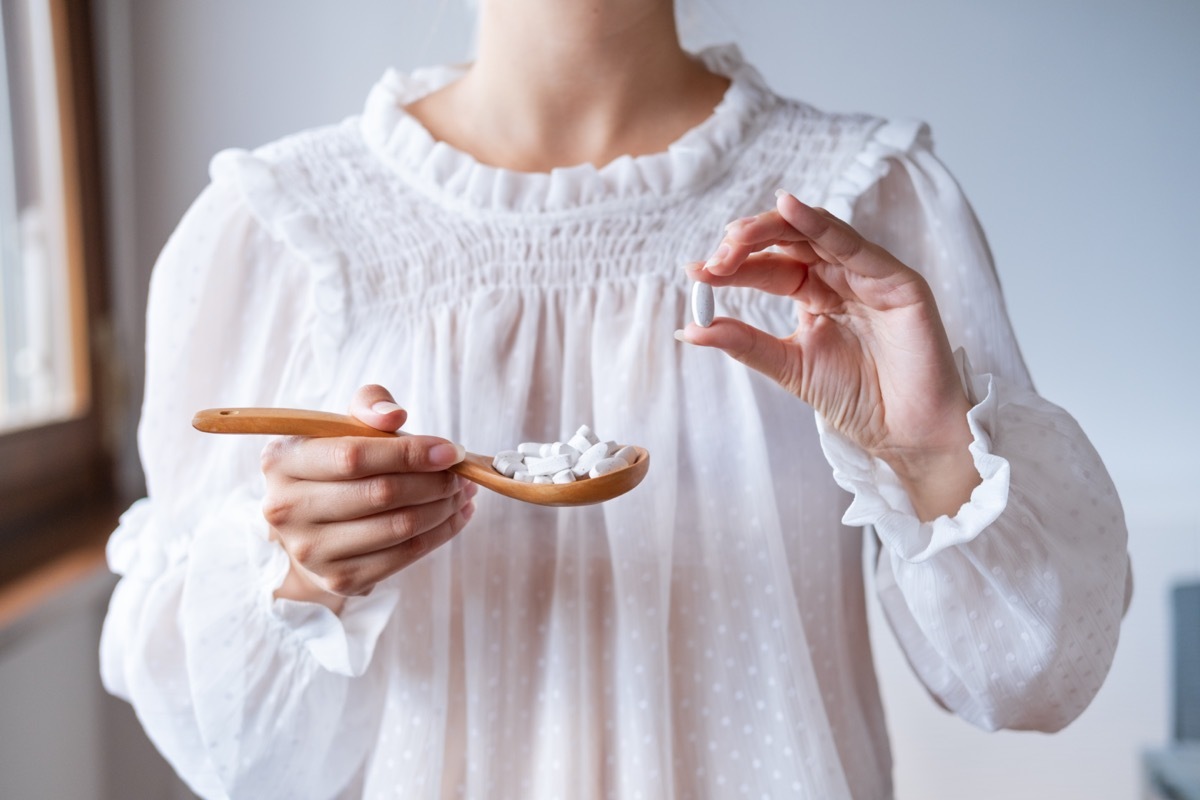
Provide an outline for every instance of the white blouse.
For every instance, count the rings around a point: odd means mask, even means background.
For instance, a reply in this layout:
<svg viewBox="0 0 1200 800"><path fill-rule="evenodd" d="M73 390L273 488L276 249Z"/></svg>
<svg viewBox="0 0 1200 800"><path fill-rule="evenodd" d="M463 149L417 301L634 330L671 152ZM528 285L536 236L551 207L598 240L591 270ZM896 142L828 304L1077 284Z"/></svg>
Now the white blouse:
<svg viewBox="0 0 1200 800"><path fill-rule="evenodd" d="M733 83L713 115L662 153L529 175L490 167L434 139L401 107L455 77L451 68L385 75L358 118L213 160L212 180L163 250L150 289L147 386L139 439L150 493L126 513L108 548L110 568L121 575L103 631L102 672L107 689L131 702L154 743L195 791L208 798L884 798L891 795L890 757L866 627L863 525L874 529L866 556L886 615L917 673L937 702L978 726L1056 730L1079 714L1098 690L1112 661L1129 578L1122 510L1104 466L1071 416L1035 395L1010 328L985 241L961 190L932 154L924 126L820 111L774 95L731 47L702 54ZM893 472L827 428L795 397L719 352L678 344L671 335L689 317L683 262L707 257L728 220L770 208L779 185L840 215L924 273L934 290L973 402L971 451L983 481L956 516L920 524ZM406 429L445 436L479 453L566 436L580 424L652 452L651 472L634 492L600 506L549 510L481 492L474 519L455 540L334 613L320 605L272 599L289 566L261 516L260 438L203 436L188 426L196 409L227 404L344 409L358 385L385 384L411 413ZM718 311L783 335L796 324L791 302L741 289L718 290Z"/></svg>

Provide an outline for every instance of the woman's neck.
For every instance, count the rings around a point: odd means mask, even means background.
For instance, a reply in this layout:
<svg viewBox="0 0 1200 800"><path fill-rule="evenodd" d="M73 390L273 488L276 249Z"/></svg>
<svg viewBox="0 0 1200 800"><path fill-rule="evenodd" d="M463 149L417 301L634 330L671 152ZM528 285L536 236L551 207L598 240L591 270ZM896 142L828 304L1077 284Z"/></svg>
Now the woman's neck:
<svg viewBox="0 0 1200 800"><path fill-rule="evenodd" d="M728 86L728 80L709 72L679 46L671 0L483 0L479 29L478 58L461 79L408 107L433 135L491 165L536 172L579 163L602 165L624 154L636 155L659 151L710 114Z"/></svg>

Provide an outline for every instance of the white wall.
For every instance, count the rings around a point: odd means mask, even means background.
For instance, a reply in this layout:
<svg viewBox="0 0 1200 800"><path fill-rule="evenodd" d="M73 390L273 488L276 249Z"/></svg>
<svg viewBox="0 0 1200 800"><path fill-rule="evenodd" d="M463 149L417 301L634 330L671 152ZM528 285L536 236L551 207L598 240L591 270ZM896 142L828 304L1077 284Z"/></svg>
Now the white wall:
<svg viewBox="0 0 1200 800"><path fill-rule="evenodd" d="M1167 729L1167 586L1178 577L1200 577L1200 516L1191 498L1200 473L1190 453L1200 436L1196 414L1199 266L1187 234L1195 225L1194 188L1200 186L1200 6L1189 0L1011 0L1005 3L965 3L960 0L842 0L823 4L775 0L684 0L691 41L735 39L777 89L827 108L921 117L933 124L940 154L962 181L989 233L1026 358L1044 395L1075 413L1110 466L1127 508L1137 586L1114 671L1096 703L1071 729L1057 736L1006 733L985 736L937 710L916 684L886 631L877 631L877 656L893 733L899 798L1131 797L1136 794L1138 749L1164 741ZM109 127L120 262L136 266L116 300L139 314L149 265L175 222L205 181L206 160L219 148L257 144L301 127L335 120L357 111L369 85L385 67L462 59L468 52L466 12L457 0L322 2L318 0L103 0L113 114ZM140 352L140 328L130 323L120 330L128 352Z"/></svg>

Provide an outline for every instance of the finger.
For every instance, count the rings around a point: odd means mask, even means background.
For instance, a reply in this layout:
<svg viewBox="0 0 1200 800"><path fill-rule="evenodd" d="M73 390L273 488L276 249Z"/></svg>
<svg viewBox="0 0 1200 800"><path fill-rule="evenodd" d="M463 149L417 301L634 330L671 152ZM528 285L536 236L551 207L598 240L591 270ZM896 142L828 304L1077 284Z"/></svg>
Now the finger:
<svg viewBox="0 0 1200 800"><path fill-rule="evenodd" d="M807 265L812 265L818 262L827 260L808 240L786 243L780 243L775 246L777 252L781 252Z"/></svg>
<svg viewBox="0 0 1200 800"><path fill-rule="evenodd" d="M421 505L356 519L317 525L294 525L287 529L277 528L280 532L280 543L293 560L314 573L321 574L325 566L334 562L386 549L435 527L470 501L465 489L448 498Z"/></svg>
<svg viewBox="0 0 1200 800"><path fill-rule="evenodd" d="M688 264L686 268L702 269L711 274L721 276L732 274L747 260L758 252L781 253L807 265L827 260L825 255L821 253L807 240L789 242L777 240L764 240L764 241L740 245L736 245L731 249L720 251L722 255L719 268L709 268L709 265L715 263L712 258L707 262L695 262L695 266Z"/></svg>
<svg viewBox="0 0 1200 800"><path fill-rule="evenodd" d="M352 480L380 474L440 471L463 460L466 452L462 446L434 436L405 435L392 438L356 437L331 437L323 438L289 437L273 440L263 449L262 466L264 473L277 473L291 479L313 481L333 481Z"/></svg>
<svg viewBox="0 0 1200 800"><path fill-rule="evenodd" d="M407 412L396 403L390 392L384 387L372 384L361 387L357 390L351 400L349 413L359 420L380 430L395 431L402 427L407 418Z"/></svg>
<svg viewBox="0 0 1200 800"><path fill-rule="evenodd" d="M378 583L417 561L443 545L464 529L474 513L474 506L469 503L451 517L429 531L387 549L336 562L325 567L317 579L328 592L343 596L360 595Z"/></svg>
<svg viewBox="0 0 1200 800"><path fill-rule="evenodd" d="M688 277L693 280L708 283L713 286L737 286L750 288L781 296L793 296L799 292L808 275L808 266L787 254L769 251L750 255L731 275L715 275L698 262L686 266Z"/></svg>
<svg viewBox="0 0 1200 800"><path fill-rule="evenodd" d="M731 274L752 253L774 246L788 247L806 244L807 238L792 226L775 209L756 216L736 221L730 225L715 252L704 265L707 270L718 275ZM803 261L807 259L796 253Z"/></svg>
<svg viewBox="0 0 1200 800"><path fill-rule="evenodd" d="M466 480L448 471L426 473L386 473L359 479L340 481L293 481L272 489L270 496L264 504L264 512L273 525L330 523L355 519L395 509L450 497L465 488Z"/></svg>
<svg viewBox="0 0 1200 800"><path fill-rule="evenodd" d="M761 372L795 393L800 388L800 376L797 372L801 360L794 351L796 344L781 339L737 320L722 317L706 328L690 323L683 329L674 334L679 341L699 346L718 348L737 360Z"/></svg>
<svg viewBox="0 0 1200 800"><path fill-rule="evenodd" d="M781 216L777 208L773 208L754 216L737 220L727 226L723 241L747 245L775 242L792 242L804 240L805 236Z"/></svg>
<svg viewBox="0 0 1200 800"><path fill-rule="evenodd" d="M332 562L388 549L434 529L450 518L472 500L465 489L449 497L418 505L398 509L354 520L329 524L321 527L319 536L313 537L314 551L306 554L316 562Z"/></svg>
<svg viewBox="0 0 1200 800"><path fill-rule="evenodd" d="M777 208L781 217L811 242L815 250L832 263L838 263L863 276L882 279L906 268L888 252L868 241L850 226L825 210L811 207L803 203L789 193L781 191L778 195Z"/></svg>

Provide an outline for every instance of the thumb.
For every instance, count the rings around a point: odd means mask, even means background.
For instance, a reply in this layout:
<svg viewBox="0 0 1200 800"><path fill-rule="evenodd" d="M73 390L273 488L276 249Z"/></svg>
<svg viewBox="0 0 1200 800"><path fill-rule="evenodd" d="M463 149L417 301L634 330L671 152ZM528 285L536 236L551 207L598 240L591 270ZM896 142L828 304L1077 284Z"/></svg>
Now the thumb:
<svg viewBox="0 0 1200 800"><path fill-rule="evenodd" d="M395 402L390 392L380 385L364 385L356 391L350 403L350 414L359 420L377 429L387 431L397 431L407 420L407 412Z"/></svg>
<svg viewBox="0 0 1200 800"><path fill-rule="evenodd" d="M791 351L795 346L752 326L738 320L729 318L719 318L710 327L703 327L689 322L684 329L675 332L675 339L689 344L720 349L736 360L768 376L790 391L795 392L801 384L796 373L801 363L797 354Z"/></svg>

